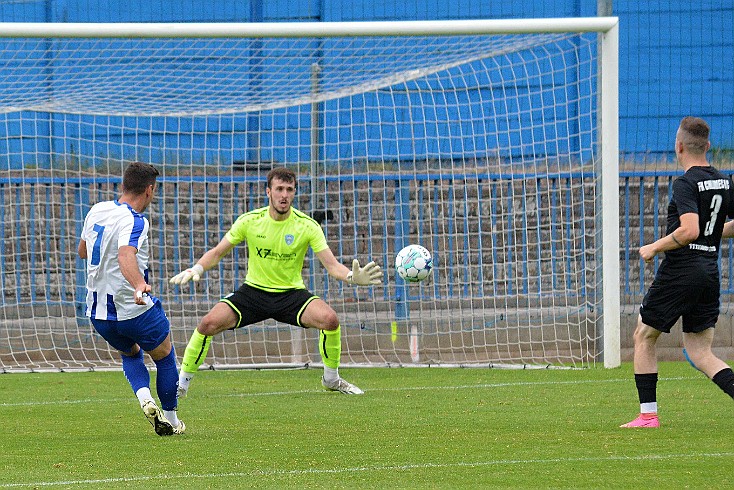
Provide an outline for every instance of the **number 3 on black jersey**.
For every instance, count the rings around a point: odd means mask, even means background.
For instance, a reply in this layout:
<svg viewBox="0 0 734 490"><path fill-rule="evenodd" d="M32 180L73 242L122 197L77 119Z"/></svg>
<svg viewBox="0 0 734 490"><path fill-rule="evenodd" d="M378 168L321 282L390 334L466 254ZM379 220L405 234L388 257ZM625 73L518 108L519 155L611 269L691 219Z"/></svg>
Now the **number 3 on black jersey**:
<svg viewBox="0 0 734 490"><path fill-rule="evenodd" d="M717 216L719 212L722 202L722 195L718 194L713 194L710 208L711 210L710 220L706 224L704 231L704 236L708 236L713 233L716 222Z"/></svg>

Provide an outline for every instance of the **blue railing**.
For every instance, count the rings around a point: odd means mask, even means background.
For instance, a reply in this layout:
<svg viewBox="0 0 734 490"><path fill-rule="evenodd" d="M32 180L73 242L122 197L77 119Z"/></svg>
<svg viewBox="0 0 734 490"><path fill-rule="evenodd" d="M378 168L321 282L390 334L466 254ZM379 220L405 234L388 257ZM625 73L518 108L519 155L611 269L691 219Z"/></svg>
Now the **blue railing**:
<svg viewBox="0 0 734 490"><path fill-rule="evenodd" d="M330 244L338 258L371 257L390 267L396 250L416 239L441 252L436 258L442 277L410 290L399 281L383 291L384 299L409 299L409 294L435 299L560 294L587 295L588 282L586 237L590 230L585 219L568 220L564 215L573 206L580 217L590 213L593 185L589 175L579 173L524 175L512 181L507 174L471 174L472 190L463 184L469 176L428 173L408 176L397 174L369 176L328 176L320 180L334 210L353 207L351 220L338 214L324 223ZM75 254L84 216L93 203L118 196L120 179L0 178L0 256L2 305L75 305L81 315L84 292L84 264ZM193 263L203 251L215 245L239 213L264 204L264 182L261 177L239 176L223 182L214 177L161 178L163 193L151 209L154 255L166 263L157 275L166 277L183 265ZM672 182L680 171L659 172L622 172L620 179L620 274L623 302L637 302L648 286L659 259L648 269L636 253L640 246L660 237L664 230L666 208L672 192ZM245 252L235 249L232 261L220 263L217 290L227 292L235 287L244 275L238 259ZM730 239L722 245L722 293L734 294L734 248ZM547 215L533 217L531 197L540 185L549 191ZM197 301L194 290L177 291L173 301ZM316 276L312 266L307 285L313 289L319 281L328 295L328 282ZM300 200L308 201L310 181L299 182ZM543 230L535 224L549 220ZM566 272L574 269L579 271L575 277ZM385 202L393 203L387 212Z"/></svg>
<svg viewBox="0 0 734 490"><path fill-rule="evenodd" d="M665 233L667 205L672 196L672 184L675 178L681 174L680 170L659 171L629 171L620 173L620 199L622 207L620 228L623 259L620 265L622 294L631 296L643 294L660 262L662 256L656 256L653 262L653 268L646 274L632 274L636 270L645 270L645 264L636 251L643 245L659 239ZM734 294L734 240L726 239L722 242L720 257L721 291L725 294ZM726 175L734 175L734 170L721 170Z"/></svg>

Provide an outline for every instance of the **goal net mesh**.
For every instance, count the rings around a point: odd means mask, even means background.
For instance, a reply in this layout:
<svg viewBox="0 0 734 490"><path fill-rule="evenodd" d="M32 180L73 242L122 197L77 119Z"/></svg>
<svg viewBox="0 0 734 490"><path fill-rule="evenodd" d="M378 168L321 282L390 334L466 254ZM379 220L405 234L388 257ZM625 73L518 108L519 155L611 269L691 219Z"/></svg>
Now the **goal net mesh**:
<svg viewBox="0 0 734 490"><path fill-rule="evenodd" d="M265 174L276 165L292 168L300 175L295 207L320 221L332 250L341 262L376 260L384 269L384 284L376 287L352 287L330 278L310 252L303 271L307 287L335 309L342 325L342 365L458 365L587 366L599 362L602 354L598 148L598 34L551 34L393 37L186 39L1 39L0 46L0 367L3 371L120 368L119 356L98 336L84 315L85 264L75 255L84 215L95 202L119 197L122 169L133 159L154 164L161 172L157 197L146 213L151 222L151 285L168 315L179 357L200 319L219 299L241 285L246 271L246 246L238 247L196 285L172 286L167 281L217 243L240 213L266 204ZM318 332L270 321L223 333L214 339L205 367L319 365ZM410 243L422 244L433 253L434 270L426 282L406 285L392 267L397 250Z"/></svg>

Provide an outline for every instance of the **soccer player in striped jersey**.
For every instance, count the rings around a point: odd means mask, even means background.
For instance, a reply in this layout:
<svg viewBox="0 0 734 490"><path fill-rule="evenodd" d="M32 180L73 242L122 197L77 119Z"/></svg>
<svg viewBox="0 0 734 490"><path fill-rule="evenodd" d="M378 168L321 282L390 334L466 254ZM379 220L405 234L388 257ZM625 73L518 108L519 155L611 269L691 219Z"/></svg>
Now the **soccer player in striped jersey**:
<svg viewBox="0 0 734 490"><path fill-rule="evenodd" d="M175 353L170 337L170 325L158 298L152 295L148 279L149 239L149 223L143 213L154 198L158 171L152 165L134 161L124 171L121 196L117 200L101 202L94 205L86 215L77 254L86 261L87 279L86 313L97 332L113 347L121 353L123 371L133 390L145 415L159 436L182 434L186 426L177 416L177 390L178 372ZM157 367L156 386L162 410L156 404L150 390L150 375L143 359L143 350L150 355Z"/></svg>
<svg viewBox="0 0 734 490"><path fill-rule="evenodd" d="M185 285L189 280L198 281L204 272L219 263L235 246L246 240L248 247L247 275L241 287L223 298L203 317L191 337L185 351L179 381L178 397L185 397L191 380L205 358L213 336L225 330L239 328L270 318L299 327L319 329L319 349L324 365L322 384L326 389L347 394L363 394L362 390L340 377L338 370L341 352L340 324L335 311L324 301L307 290L301 272L309 246L331 277L356 285L376 285L382 282L382 269L372 261L361 268L358 260L354 259L351 270L337 260L328 246L323 231L317 222L291 206L296 193L297 181L294 171L284 168L275 168L268 173L266 193L269 200L268 206L242 214L216 246L204 253L194 266L179 273L170 280L172 284Z"/></svg>
<svg viewBox="0 0 734 490"><path fill-rule="evenodd" d="M685 173L674 181L672 197L668 207L667 234L653 243L641 247L639 254L648 263L659 253L665 253L652 284L643 300L634 337L634 371L641 411L636 419L620 426L626 428L659 428L656 392L658 372L655 344L661 333L669 333L673 325L681 318L685 351L691 364L704 373L723 391L734 399L734 372L724 361L715 356L711 350L715 326L718 319L720 291L718 260L720 244L727 216L734 217L734 183L707 162L706 153L710 147L708 124L699 117L684 117L676 133L675 150L678 161ZM731 222L726 224L729 236L734 235Z"/></svg>

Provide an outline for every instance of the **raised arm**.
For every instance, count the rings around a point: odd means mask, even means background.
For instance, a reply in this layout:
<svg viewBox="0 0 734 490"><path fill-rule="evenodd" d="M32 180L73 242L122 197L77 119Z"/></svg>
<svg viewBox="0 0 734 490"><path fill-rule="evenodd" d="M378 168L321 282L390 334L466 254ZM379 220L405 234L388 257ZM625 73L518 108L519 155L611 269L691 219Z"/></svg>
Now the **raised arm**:
<svg viewBox="0 0 734 490"><path fill-rule="evenodd" d="M327 248L315 254L327 271L331 277L352 284L365 286L370 285L378 285L382 283L382 270L373 260L363 267L360 267L359 261L354 258L351 270L339 262L335 257L330 249Z"/></svg>
<svg viewBox="0 0 734 490"><path fill-rule="evenodd" d="M221 260L225 256L236 246L230 242L225 236L215 247L204 253L194 266L181 272L170 279L170 283L183 285L190 280L199 281L204 272L217 265Z"/></svg>

